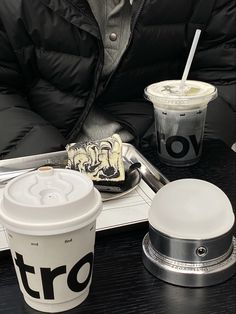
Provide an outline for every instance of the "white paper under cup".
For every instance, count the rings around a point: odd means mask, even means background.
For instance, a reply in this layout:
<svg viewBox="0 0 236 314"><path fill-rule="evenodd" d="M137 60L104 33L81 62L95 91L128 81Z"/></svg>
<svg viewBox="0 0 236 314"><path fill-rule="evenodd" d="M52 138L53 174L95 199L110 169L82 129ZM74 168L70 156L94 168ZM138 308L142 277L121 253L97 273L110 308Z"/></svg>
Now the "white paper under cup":
<svg viewBox="0 0 236 314"><path fill-rule="evenodd" d="M0 208L0 219L7 229L9 243L21 291L27 304L35 309L46 312L58 312L68 310L78 305L85 300L88 295L92 276L96 222L96 218L100 212L102 206L100 193L93 186L92 181L85 176L73 170L49 169L42 172L33 172L14 179L6 186Z"/></svg>

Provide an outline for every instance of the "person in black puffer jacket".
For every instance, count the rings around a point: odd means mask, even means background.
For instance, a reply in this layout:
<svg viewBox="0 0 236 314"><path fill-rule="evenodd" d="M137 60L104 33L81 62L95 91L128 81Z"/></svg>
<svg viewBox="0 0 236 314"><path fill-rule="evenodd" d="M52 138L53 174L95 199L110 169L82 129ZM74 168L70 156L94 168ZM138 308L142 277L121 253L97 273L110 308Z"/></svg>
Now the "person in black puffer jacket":
<svg viewBox="0 0 236 314"><path fill-rule="evenodd" d="M180 79L182 74L195 31L199 27L202 33L190 72L189 78L209 82L217 86L219 97L209 105L206 126L206 136L220 138L231 146L236 140L236 67L235 60L236 30L235 26L236 4L234 0L162 0L134 0L131 8L130 35L127 44L117 65L106 78L102 75L104 60L103 34L97 23L90 5L92 1L80 0L0 0L0 159L54 151L64 149L66 143L78 140L92 112L97 112L99 122L100 115L118 127L124 140L130 141L139 147L148 139L153 121L153 106L143 98L143 89L151 83L167 79ZM110 40L117 40L113 35ZM100 128L105 128L102 121ZM110 132L115 129L111 126Z"/></svg>

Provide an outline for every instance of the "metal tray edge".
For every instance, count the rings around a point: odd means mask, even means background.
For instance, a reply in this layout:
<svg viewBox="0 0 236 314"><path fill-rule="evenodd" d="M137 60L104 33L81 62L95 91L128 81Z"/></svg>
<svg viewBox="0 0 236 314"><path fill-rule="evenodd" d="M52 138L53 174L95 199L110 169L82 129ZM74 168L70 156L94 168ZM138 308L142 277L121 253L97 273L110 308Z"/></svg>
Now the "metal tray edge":
<svg viewBox="0 0 236 314"><path fill-rule="evenodd" d="M36 168L46 164L65 164L66 166L67 160L67 155L66 151L60 151L56 152L42 154L23 157L8 159L0 161L0 179L5 177L13 175L14 178L14 172L19 172L28 169ZM125 159L130 163L134 163L139 162L141 165L140 170L142 177L149 186L156 192L163 186L169 182L167 178L145 158L133 145L127 143L123 143L122 150L122 154Z"/></svg>

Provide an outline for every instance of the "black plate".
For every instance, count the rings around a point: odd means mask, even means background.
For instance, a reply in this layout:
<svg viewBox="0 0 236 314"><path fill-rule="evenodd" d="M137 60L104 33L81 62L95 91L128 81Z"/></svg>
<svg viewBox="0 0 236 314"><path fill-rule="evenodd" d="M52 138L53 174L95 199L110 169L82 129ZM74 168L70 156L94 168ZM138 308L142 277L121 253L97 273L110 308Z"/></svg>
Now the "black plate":
<svg viewBox="0 0 236 314"><path fill-rule="evenodd" d="M95 183L95 187L101 192L103 202L104 201L106 201L114 199L119 198L128 193L129 193L135 189L139 183L141 179L141 174L138 169L141 165L139 163L135 163L130 166L125 172L125 181L116 186L96 185Z"/></svg>

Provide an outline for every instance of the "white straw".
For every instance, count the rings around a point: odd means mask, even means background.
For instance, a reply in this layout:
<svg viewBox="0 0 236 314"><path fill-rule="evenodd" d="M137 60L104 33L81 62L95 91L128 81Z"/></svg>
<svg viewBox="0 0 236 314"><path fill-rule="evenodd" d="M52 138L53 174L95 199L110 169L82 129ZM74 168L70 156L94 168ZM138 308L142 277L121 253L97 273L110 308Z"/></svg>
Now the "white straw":
<svg viewBox="0 0 236 314"><path fill-rule="evenodd" d="M198 28L195 33L191 48L189 53L187 61L185 67L182 77L180 85L180 89L183 89L189 72L192 62L195 52L198 42L201 32L200 28L199 30Z"/></svg>

